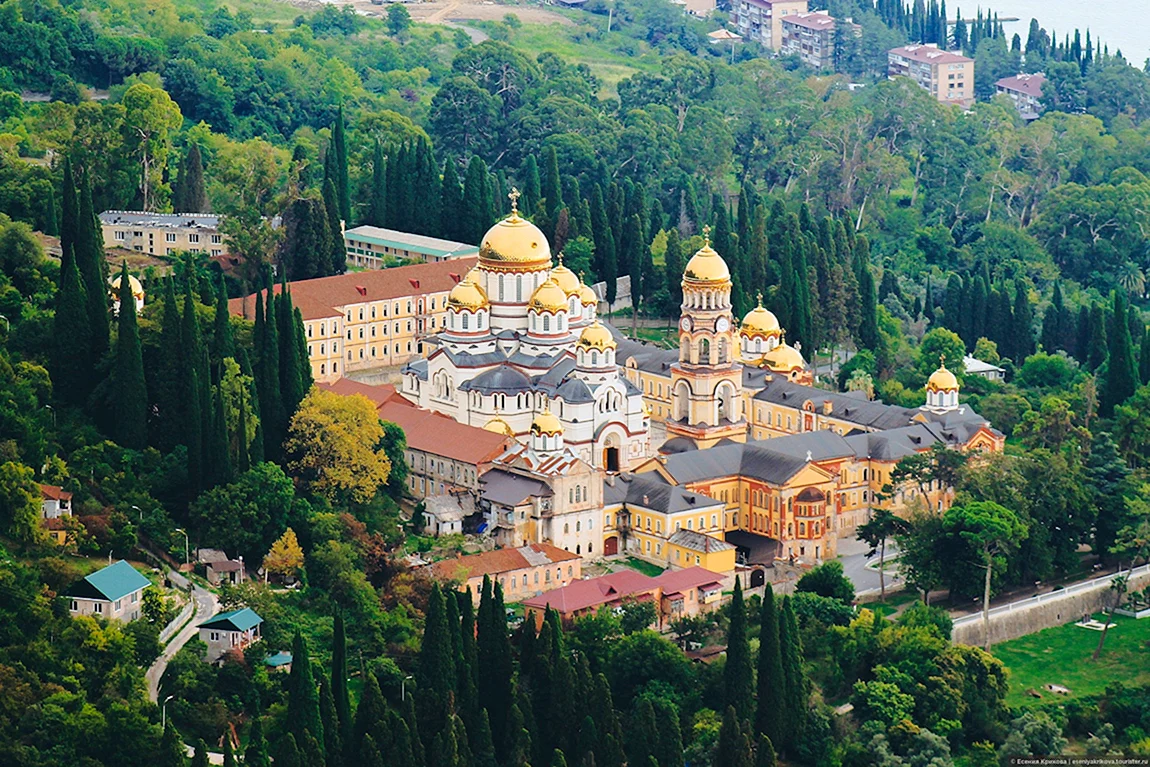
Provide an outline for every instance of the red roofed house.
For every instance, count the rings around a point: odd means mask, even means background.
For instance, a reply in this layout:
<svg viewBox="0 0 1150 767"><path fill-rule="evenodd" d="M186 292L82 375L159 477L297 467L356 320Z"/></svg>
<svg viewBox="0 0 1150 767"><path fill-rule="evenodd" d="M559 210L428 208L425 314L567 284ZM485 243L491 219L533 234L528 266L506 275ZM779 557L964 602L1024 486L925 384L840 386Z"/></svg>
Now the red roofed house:
<svg viewBox="0 0 1150 767"><path fill-rule="evenodd" d="M546 543L536 543L512 549L499 549L437 562L431 566L431 572L436 579L456 581L470 589L474 600L478 602L484 576L488 576L502 586L505 601L514 602L567 586L582 578L581 557Z"/></svg>
<svg viewBox="0 0 1150 767"><path fill-rule="evenodd" d="M68 532L63 518L72 516L72 494L58 486L40 484L42 500L41 507L41 518L51 540L57 544L63 546L68 542Z"/></svg>
<svg viewBox="0 0 1150 767"><path fill-rule="evenodd" d="M1029 120L1037 119L1042 111L1041 97L1046 78L1043 73L1027 74L1024 73L998 80L995 84L997 93L1006 95L1013 100L1018 111L1023 118Z"/></svg>
<svg viewBox="0 0 1150 767"><path fill-rule="evenodd" d="M967 109L974 103L974 60L961 55L941 49L932 44L898 47L888 52L888 75L892 78L899 76L906 76L911 78L941 103L954 104Z"/></svg>
<svg viewBox="0 0 1150 767"><path fill-rule="evenodd" d="M289 284L293 304L302 314L314 381L335 381L348 371L400 365L420 357L423 352L423 339L445 328L447 294L477 262L475 257L432 263L425 263L297 281ZM254 319L254 295L229 301L232 314Z"/></svg>
<svg viewBox="0 0 1150 767"><path fill-rule="evenodd" d="M665 572L655 579L659 583L661 590L661 598L659 607L661 626L684 617L691 617L714 610L720 606L724 579L720 574L696 566L684 569Z"/></svg>

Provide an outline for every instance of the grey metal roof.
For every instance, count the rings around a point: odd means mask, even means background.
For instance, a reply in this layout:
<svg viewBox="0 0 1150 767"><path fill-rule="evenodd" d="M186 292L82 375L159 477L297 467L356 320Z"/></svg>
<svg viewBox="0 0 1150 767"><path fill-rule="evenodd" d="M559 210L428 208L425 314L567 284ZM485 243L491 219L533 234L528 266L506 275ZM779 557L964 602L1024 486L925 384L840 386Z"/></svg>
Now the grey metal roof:
<svg viewBox="0 0 1150 767"><path fill-rule="evenodd" d="M549 355L544 354L534 355L521 350L517 350L507 359L514 364L527 368L543 370L549 368L561 354L561 350L555 354Z"/></svg>
<svg viewBox="0 0 1150 767"><path fill-rule="evenodd" d="M763 389L753 399L796 408L801 407L802 403L809 400L814 404L817 412L874 429L888 429L901 427L911 423L920 410L891 405L877 401L861 400L853 396L789 382L779 377L766 381ZM826 401L831 404L830 412L826 413L823 408Z"/></svg>
<svg viewBox="0 0 1150 767"><path fill-rule="evenodd" d="M594 396L588 386L582 379L574 378L570 378L561 385L555 390L554 395L568 403L585 403L594 401Z"/></svg>
<svg viewBox="0 0 1150 767"><path fill-rule="evenodd" d="M547 497L552 495L550 488L542 481L520 476L500 469L492 469L483 475L482 480L483 487L481 495L483 499L495 504L503 506L515 506L525 502L532 497Z"/></svg>
<svg viewBox="0 0 1150 767"><path fill-rule="evenodd" d="M200 213L161 213L115 210L108 210L99 214L100 222L105 225L116 225L175 228L193 228L218 229L220 217L214 214Z"/></svg>
<svg viewBox="0 0 1150 767"><path fill-rule="evenodd" d="M458 388L462 391L477 391L483 394L514 392L525 392L531 390L531 381L525 374L507 364L502 364L480 374L473 378L460 384Z"/></svg>
<svg viewBox="0 0 1150 767"><path fill-rule="evenodd" d="M428 381L428 363L427 359L417 359L407 364L403 369L403 373L413 373L420 379L424 381Z"/></svg>
<svg viewBox="0 0 1150 767"><path fill-rule="evenodd" d="M668 483L657 473L650 472L641 474L622 474L604 479L604 504L621 503L639 506L664 513L674 513L686 510L709 509L715 506L721 506L722 502Z"/></svg>
<svg viewBox="0 0 1150 767"><path fill-rule="evenodd" d="M671 535L667 542L684 548L703 553L724 551L735 549L735 546L727 542L696 531L680 529Z"/></svg>
<svg viewBox="0 0 1150 767"><path fill-rule="evenodd" d="M364 225L348 229L344 233L344 240L355 239L367 242L402 248L439 256L449 255L455 257L478 253L478 246L391 229Z"/></svg>
<svg viewBox="0 0 1150 767"><path fill-rule="evenodd" d="M679 436L667 440L659 449L660 453L667 455L683 453L698 450L697 444L693 439L683 436Z"/></svg>
<svg viewBox="0 0 1150 767"><path fill-rule="evenodd" d="M504 362L508 358L499 350L477 354L473 354L469 352L457 352L445 346L441 350L452 362L458 368L475 368Z"/></svg>
<svg viewBox="0 0 1150 767"><path fill-rule="evenodd" d="M552 388L560 386L575 367L575 361L568 356L556 362L550 369L535 378L536 385L543 389Z"/></svg>
<svg viewBox="0 0 1150 767"><path fill-rule="evenodd" d="M720 444L707 450L680 453L667 456L665 466L677 482L681 483L739 475L751 477L775 484L782 484L801 470L809 462L856 455L855 449L836 433L828 431L817 431L742 444L738 443Z"/></svg>

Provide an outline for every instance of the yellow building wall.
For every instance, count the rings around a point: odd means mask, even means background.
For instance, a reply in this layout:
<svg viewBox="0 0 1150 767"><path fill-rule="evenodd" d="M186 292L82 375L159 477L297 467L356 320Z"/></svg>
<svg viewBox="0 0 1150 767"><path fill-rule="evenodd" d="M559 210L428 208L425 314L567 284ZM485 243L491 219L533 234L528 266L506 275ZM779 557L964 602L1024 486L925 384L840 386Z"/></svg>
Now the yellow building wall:
<svg viewBox="0 0 1150 767"><path fill-rule="evenodd" d="M350 304L342 307L344 340L343 367L349 371L386 366L401 365L424 356L421 339L445 329L447 314L447 291L393 299Z"/></svg>
<svg viewBox="0 0 1150 767"><path fill-rule="evenodd" d="M321 382L330 382L339 378L343 375L342 348L343 344L342 317L332 316L306 321L304 323L313 380Z"/></svg>

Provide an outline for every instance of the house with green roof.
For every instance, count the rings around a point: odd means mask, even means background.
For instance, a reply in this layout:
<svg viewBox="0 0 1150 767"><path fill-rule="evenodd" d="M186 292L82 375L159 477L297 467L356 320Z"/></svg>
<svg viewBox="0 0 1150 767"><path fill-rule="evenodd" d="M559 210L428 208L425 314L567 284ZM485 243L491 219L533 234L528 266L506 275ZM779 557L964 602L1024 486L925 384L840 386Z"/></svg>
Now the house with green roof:
<svg viewBox="0 0 1150 767"><path fill-rule="evenodd" d="M256 612L246 607L236 610L219 613L198 626L200 639L208 646L206 660L213 662L219 661L230 652L241 652L248 646L260 639L260 626L263 622Z"/></svg>
<svg viewBox="0 0 1150 767"><path fill-rule="evenodd" d="M70 601L70 611L72 615L91 615L126 622L139 619L143 590L152 585L150 581L126 561L122 560L111 564L75 583L64 594Z"/></svg>

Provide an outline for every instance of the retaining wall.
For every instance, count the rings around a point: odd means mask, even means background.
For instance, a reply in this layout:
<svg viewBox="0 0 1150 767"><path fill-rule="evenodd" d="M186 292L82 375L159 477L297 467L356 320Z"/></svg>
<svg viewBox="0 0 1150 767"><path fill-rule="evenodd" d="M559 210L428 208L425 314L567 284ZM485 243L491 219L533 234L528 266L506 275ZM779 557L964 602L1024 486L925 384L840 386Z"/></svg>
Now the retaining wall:
<svg viewBox="0 0 1150 767"><path fill-rule="evenodd" d="M990 612L990 638L992 645L1081 619L1084 614L1094 613L1113 607L1113 594L1110 590L1110 583L1116 575L1111 574L1073 585L1069 587L993 608ZM951 640L959 644L982 645L984 641L983 616L980 612L954 620ZM1150 565L1143 565L1132 572L1129 578L1128 591L1139 590L1150 584Z"/></svg>

